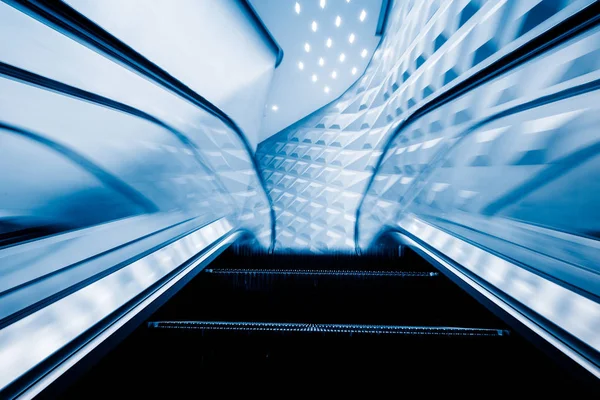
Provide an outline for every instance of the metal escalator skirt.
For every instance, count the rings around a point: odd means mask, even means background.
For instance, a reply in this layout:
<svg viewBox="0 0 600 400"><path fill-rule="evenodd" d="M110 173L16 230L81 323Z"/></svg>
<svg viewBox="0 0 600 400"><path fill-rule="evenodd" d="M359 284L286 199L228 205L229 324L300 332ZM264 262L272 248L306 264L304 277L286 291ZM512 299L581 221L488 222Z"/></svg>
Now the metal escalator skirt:
<svg viewBox="0 0 600 400"><path fill-rule="evenodd" d="M193 258L233 231L233 225L225 218L221 218L150 254L31 314L0 330L0 391L18 378L113 313L123 307Z"/></svg>
<svg viewBox="0 0 600 400"><path fill-rule="evenodd" d="M600 378L600 369L594 358L600 351L600 304L578 292L517 265L447 233L411 215L407 215L397 225L401 231L400 235L408 234L406 241L488 298L582 366L596 376ZM577 350L570 344L569 335L587 346L586 351ZM414 239L445 256L451 263L445 261L422 245L414 241ZM500 292L503 298L500 302L487 288ZM485 287L467 275L472 274L483 282ZM559 330L553 329L551 325L557 326ZM461 270L453 266L460 265Z"/></svg>

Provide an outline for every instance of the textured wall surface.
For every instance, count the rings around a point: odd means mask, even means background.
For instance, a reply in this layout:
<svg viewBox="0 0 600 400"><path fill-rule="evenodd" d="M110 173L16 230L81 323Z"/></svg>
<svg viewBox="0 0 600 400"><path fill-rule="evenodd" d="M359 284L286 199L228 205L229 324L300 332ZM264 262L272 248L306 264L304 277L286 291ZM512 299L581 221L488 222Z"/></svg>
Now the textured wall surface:
<svg viewBox="0 0 600 400"><path fill-rule="evenodd" d="M598 191L598 141L595 81L598 77L598 36L596 28L578 31L569 37L569 29L582 25L595 13L583 9L594 2L588 0L458 1L396 1L392 8L384 38L363 78L334 102L259 145L258 155L277 214L277 249L324 251L335 249L351 251L369 247L378 233L392 228L406 212L420 212L436 218L452 216L451 221L465 223L470 218L479 218L474 229L484 228L481 215L502 217L502 224L515 224L519 221L585 236L597 236L600 216L594 206Z"/></svg>

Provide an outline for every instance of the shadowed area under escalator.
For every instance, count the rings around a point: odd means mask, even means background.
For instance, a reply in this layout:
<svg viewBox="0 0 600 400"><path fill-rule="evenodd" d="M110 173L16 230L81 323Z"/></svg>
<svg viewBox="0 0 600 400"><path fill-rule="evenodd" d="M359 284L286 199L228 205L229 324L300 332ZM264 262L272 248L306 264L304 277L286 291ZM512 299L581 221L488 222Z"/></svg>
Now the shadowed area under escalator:
<svg viewBox="0 0 600 400"><path fill-rule="evenodd" d="M65 398L81 398L92 388L97 395L151 395L160 392L189 396L201 390L235 390L234 386L246 381L278 388L318 383L331 390L343 384L346 390L355 387L389 389L401 384L404 388L416 388L428 383L445 384L446 390L462 392L466 386L486 384L503 394L514 393L516 385L533 391L558 389L581 390L585 387L553 361L519 336L503 322L414 253L406 250L402 255L354 256L318 256L247 254L242 256L228 250L217 259L64 393Z"/></svg>
<svg viewBox="0 0 600 400"><path fill-rule="evenodd" d="M201 279L194 280L153 316L154 320L203 320L369 324L487 327L496 328L499 322L480 305L433 269L428 263L414 254L408 253L401 259L391 255L361 257L342 255L319 256L301 255L282 255L274 256L262 254L237 258L231 253L226 253L203 271Z"/></svg>

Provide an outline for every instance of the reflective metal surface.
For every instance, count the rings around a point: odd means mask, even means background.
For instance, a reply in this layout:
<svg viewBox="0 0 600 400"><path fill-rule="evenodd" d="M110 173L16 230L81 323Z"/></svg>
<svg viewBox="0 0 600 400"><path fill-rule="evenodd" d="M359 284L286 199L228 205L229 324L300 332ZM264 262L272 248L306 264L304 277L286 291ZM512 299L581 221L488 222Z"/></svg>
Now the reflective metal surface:
<svg viewBox="0 0 600 400"><path fill-rule="evenodd" d="M136 297L155 292L196 257L232 232L245 232L255 246L267 249L272 245L271 208L249 144L239 127L223 112L136 52L82 16L70 12L67 5L39 2L0 2L0 34L7 39L0 42L0 188L0 361L0 389L32 372L41 363L50 363L73 346L73 340L103 324L107 317L129 305Z"/></svg>
<svg viewBox="0 0 600 400"><path fill-rule="evenodd" d="M365 253L377 248L388 235L397 235L440 265L440 269L488 294L498 305L593 373L598 374L600 342L600 210L600 18L600 5L592 0L440 0L392 2L382 41L364 75L340 98L260 144L256 156L246 127L200 94L204 84L219 95L219 81L177 63L172 54L142 41L95 6L74 0L77 10L62 2L0 1L0 46L0 383L0 389L9 388L12 395L73 365L78 340L91 347L123 322L125 317L166 291L167 284L204 265L219 249L242 236L257 250L306 253ZM265 100L241 81L229 81L239 112L248 104L247 123ZM248 71L268 71L253 83L264 89L275 59L265 53L246 58ZM233 41L229 36L215 39L211 46L232 56L217 40ZM223 19L212 21L221 26L247 26ZM169 43L184 39L179 29ZM187 59L199 62L201 53Z"/></svg>

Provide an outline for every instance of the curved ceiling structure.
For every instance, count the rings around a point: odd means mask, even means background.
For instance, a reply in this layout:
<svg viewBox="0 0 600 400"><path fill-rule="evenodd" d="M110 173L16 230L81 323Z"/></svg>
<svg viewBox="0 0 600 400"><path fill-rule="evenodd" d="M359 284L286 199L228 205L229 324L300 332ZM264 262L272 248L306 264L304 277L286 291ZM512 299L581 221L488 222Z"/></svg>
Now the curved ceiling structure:
<svg viewBox="0 0 600 400"><path fill-rule="evenodd" d="M265 106L260 135L260 142L332 101L342 94L362 75L381 39L377 34L377 28L383 5L388 4L387 0L323 0L250 0L252 4L261 18L283 49L285 55L281 64L275 71Z"/></svg>
<svg viewBox="0 0 600 400"><path fill-rule="evenodd" d="M460 131L469 132L475 122L490 116L495 107L516 104L518 98L544 97L551 84L564 83L596 71L594 39L589 38L562 51L564 62L551 61L551 56L538 56L550 32L556 36L570 18L592 3L586 0L509 2L503 1L465 1L410 1L394 3L383 40L363 77L337 100L260 144L258 155L277 216L277 249L300 251L354 251L356 245L367 248L375 235L411 204L422 201L445 205L435 214L446 213L449 207L467 207L460 202L479 205L474 209L490 213L496 197L514 198L526 175L540 173L541 167L551 162L544 151L556 140L554 135L532 133L551 128L534 128L535 122L529 122L524 129L515 128L489 133L490 138L478 140L475 134L460 141L475 141L468 145L461 143L460 152L473 151L473 169L460 171L448 168L458 162L445 157L462 157L448 153L450 144L457 140ZM526 117L560 131L590 112L565 110L555 116ZM432 165L445 165L445 178L429 182ZM535 218L535 223L561 228L548 218L549 209ZM533 60L528 70L515 61L526 55ZM573 149L590 145L582 130L580 145L573 143ZM493 191L483 188L491 178L497 182ZM579 232L593 232L593 227L582 227ZM513 161L495 166L500 159ZM572 216L562 213L566 220L574 221ZM528 85L537 85L538 89L527 90ZM574 207L563 202L566 210ZM494 139L505 144L493 145ZM357 220L359 206L362 218ZM483 190L489 197L482 199Z"/></svg>

